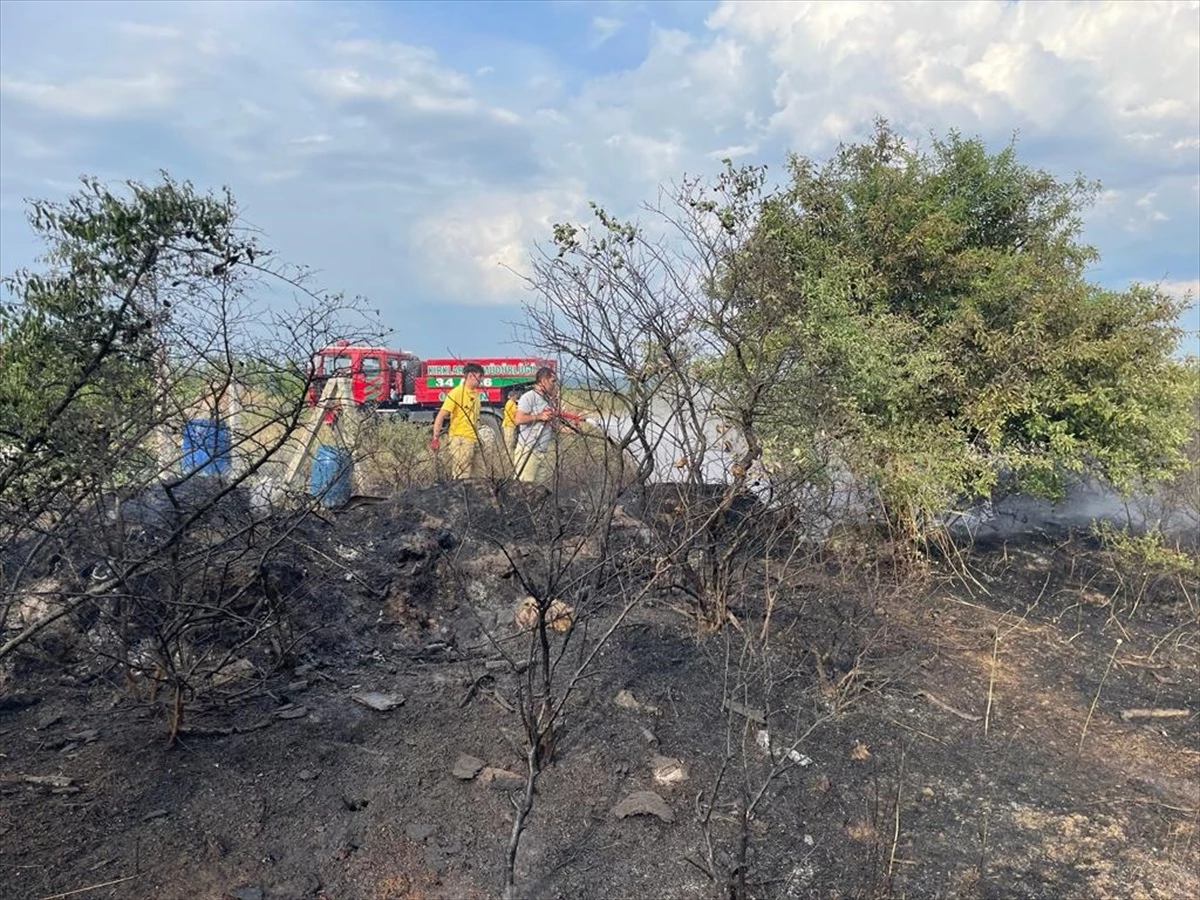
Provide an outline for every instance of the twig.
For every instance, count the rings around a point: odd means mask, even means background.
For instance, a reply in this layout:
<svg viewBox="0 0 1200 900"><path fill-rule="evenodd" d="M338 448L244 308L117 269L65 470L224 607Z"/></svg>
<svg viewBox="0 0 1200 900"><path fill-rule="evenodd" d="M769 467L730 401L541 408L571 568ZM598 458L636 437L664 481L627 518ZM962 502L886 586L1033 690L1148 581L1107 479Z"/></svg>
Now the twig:
<svg viewBox="0 0 1200 900"><path fill-rule="evenodd" d="M890 887L894 868L900 831L900 807L904 768L906 760L906 752L902 752L898 777L896 796L894 807L894 830L893 839L890 850L887 874L887 879Z"/></svg>
<svg viewBox="0 0 1200 900"><path fill-rule="evenodd" d="M464 708L471 700L484 681L492 677L491 673L485 672L477 677L471 684L458 704L458 708Z"/></svg>
<svg viewBox="0 0 1200 900"><path fill-rule="evenodd" d="M975 722L981 721L982 717L962 711L948 704L926 691L920 689L915 696L924 698L929 702L943 710L967 721Z"/></svg>
<svg viewBox="0 0 1200 900"><path fill-rule="evenodd" d="M1122 797L1100 800L1082 804L1085 807L1100 806L1111 804L1124 803L1138 805L1149 805L1172 811L1193 815L1200 815L1200 807L1192 808L1173 806L1150 798L1129 798Z"/></svg>
<svg viewBox="0 0 1200 900"><path fill-rule="evenodd" d="M985 738L987 737L990 723L990 714L993 702L998 648L999 639L1000 639L999 629L997 628L994 634L994 639L986 707L985 712L983 729Z"/></svg>
<svg viewBox="0 0 1200 900"><path fill-rule="evenodd" d="M495 689L493 689L484 693L485 696L501 708L510 713L515 713L516 709Z"/></svg>
<svg viewBox="0 0 1200 900"><path fill-rule="evenodd" d="M896 719L888 717L887 720L893 724L905 729L915 734L933 741L943 746L947 746L947 742L940 739L934 736L905 724Z"/></svg>
<svg viewBox="0 0 1200 900"><path fill-rule="evenodd" d="M1083 743L1092 717L1107 677L1116 658L1116 655L1122 643L1122 638L1117 638L1115 644L1114 648L1092 702L1082 730L1077 752L1082 750Z"/></svg>
<svg viewBox="0 0 1200 900"><path fill-rule="evenodd" d="M990 804L985 804L983 809L981 835L981 840L979 864L979 876L981 881L986 875L987 844L990 808Z"/></svg>
<svg viewBox="0 0 1200 900"><path fill-rule="evenodd" d="M1122 720L1127 721L1132 719L1151 718L1172 718L1185 717L1191 715L1191 710L1178 708L1135 708L1123 710L1121 714Z"/></svg>
<svg viewBox="0 0 1200 900"><path fill-rule="evenodd" d="M700 863L686 855L682 857L682 860L691 865L704 875L710 881L714 881L713 875Z"/></svg>
<svg viewBox="0 0 1200 900"><path fill-rule="evenodd" d="M1156 670L1170 668L1169 664L1163 663L1154 663L1147 661L1141 661L1125 657L1117 659L1117 664L1124 666L1129 666L1143 668L1151 670Z"/></svg>
<svg viewBox="0 0 1200 900"><path fill-rule="evenodd" d="M516 855L527 817L532 809L536 790L536 784L539 773L537 766L537 746L532 744L526 748L526 782L520 803L509 797L514 809L514 820L506 850L504 876L504 887L503 894L504 900L513 900L515 896L515 869Z"/></svg>
<svg viewBox="0 0 1200 900"><path fill-rule="evenodd" d="M57 900L82 893L100 889L105 887L112 886L131 880L139 876L136 874L129 876L68 891L51 895L44 896L39 900Z"/></svg>
<svg viewBox="0 0 1200 900"><path fill-rule="evenodd" d="M767 723L764 711L749 707L737 701L731 699L727 699L724 704L725 708L731 712L740 715L757 724L764 727Z"/></svg>

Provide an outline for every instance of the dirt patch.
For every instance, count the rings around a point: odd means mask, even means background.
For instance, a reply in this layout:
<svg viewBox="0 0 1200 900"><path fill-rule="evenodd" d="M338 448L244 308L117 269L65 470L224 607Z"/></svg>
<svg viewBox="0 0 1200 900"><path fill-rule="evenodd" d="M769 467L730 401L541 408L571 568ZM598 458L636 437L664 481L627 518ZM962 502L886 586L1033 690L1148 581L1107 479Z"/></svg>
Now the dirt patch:
<svg viewBox="0 0 1200 900"><path fill-rule="evenodd" d="M1200 631L1195 610L1176 597L1143 599L1135 614L1114 610L1094 548L1078 540L1031 539L987 547L918 579L881 579L880 570L817 556L776 597L767 641L748 643L736 627L700 640L670 595L653 596L612 636L568 707L516 862L520 894L533 898L713 897L727 889L710 878L710 861L728 873L744 839L747 865L731 879L753 897L1170 898L1200 894L1200 732ZM282 658L248 654L245 669L193 700L178 741L167 749L167 708L134 693L115 665L69 671L45 646L25 654L0 695L0 876L10 897L153 898L465 898L498 896L514 807L504 778L455 777L455 762L467 753L493 769L524 772L516 673L499 660L524 646L511 617L527 586L515 572L536 572L536 519L552 513L494 492L439 486L324 516L296 534L296 554L279 558L279 578L296 577L288 595L298 640ZM672 815L616 815L613 808L637 791L655 791ZM758 632L761 599L749 596L737 610L746 634ZM1181 717L1124 720L1124 710L1188 709ZM615 614L606 598L590 598L591 629ZM384 711L353 699L366 691L395 698ZM679 762L687 778L661 779L663 757ZM564 534L586 533L568 510L558 510ZM575 632L555 637L570 655L586 644Z"/></svg>

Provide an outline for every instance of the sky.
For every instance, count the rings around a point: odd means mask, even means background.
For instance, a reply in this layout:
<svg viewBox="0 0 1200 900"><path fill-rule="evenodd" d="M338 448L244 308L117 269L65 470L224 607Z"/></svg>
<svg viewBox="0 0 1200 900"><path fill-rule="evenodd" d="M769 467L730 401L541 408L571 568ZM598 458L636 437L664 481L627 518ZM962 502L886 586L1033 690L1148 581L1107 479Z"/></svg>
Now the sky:
<svg viewBox="0 0 1200 900"><path fill-rule="evenodd" d="M590 200L618 214L632 214L672 179L717 173L722 157L781 170L788 151L823 160L842 142L863 139L879 115L916 142L955 128L998 151L1016 135L1020 160L1066 179L1079 172L1103 186L1085 217L1085 237L1103 255L1089 277L1106 288L1153 282L1178 295L1200 288L1200 2L754 2L337 2L203 0L199 2L0 2L0 272L32 264L40 250L25 219L25 198L63 199L78 188L80 175L153 181L161 168L203 190L227 186L280 259L316 268L321 287L369 298L400 346L424 356L513 353L530 252L549 239L554 222L586 220ZM1193 305L1184 326L1200 328L1200 311Z"/></svg>

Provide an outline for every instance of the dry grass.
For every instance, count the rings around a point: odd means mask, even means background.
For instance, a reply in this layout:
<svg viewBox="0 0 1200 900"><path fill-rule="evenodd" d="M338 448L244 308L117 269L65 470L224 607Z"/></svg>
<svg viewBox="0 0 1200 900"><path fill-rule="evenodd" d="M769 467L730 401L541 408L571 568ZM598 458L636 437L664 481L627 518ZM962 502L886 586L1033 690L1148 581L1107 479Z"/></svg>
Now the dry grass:
<svg viewBox="0 0 1200 900"><path fill-rule="evenodd" d="M359 492L370 494L385 494L395 490L429 486L437 480L439 469L438 455L429 446L431 432L429 424L408 422L397 417L378 416L372 419L363 419L355 437L356 481Z"/></svg>
<svg viewBox="0 0 1200 900"><path fill-rule="evenodd" d="M622 405L616 394L611 391L600 388L574 387L570 388L562 387L559 391L559 395L564 408L587 414L600 414L607 415L619 411Z"/></svg>

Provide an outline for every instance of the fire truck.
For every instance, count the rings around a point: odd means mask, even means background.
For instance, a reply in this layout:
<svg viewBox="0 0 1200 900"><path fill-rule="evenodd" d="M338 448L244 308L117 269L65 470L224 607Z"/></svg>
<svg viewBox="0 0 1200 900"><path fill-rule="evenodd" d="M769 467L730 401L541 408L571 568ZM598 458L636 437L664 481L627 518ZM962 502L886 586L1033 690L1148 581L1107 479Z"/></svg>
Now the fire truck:
<svg viewBox="0 0 1200 900"><path fill-rule="evenodd" d="M531 357L449 358L423 359L410 351L358 345L341 340L319 350L312 359L308 403L316 405L329 378L336 376L349 378L353 405L361 408L389 413L414 421L432 421L449 390L461 382L465 362L477 362L484 368L484 375L480 389L482 412L497 419L502 413L505 389L515 385L532 385L537 369L543 366L555 368L554 360Z"/></svg>

